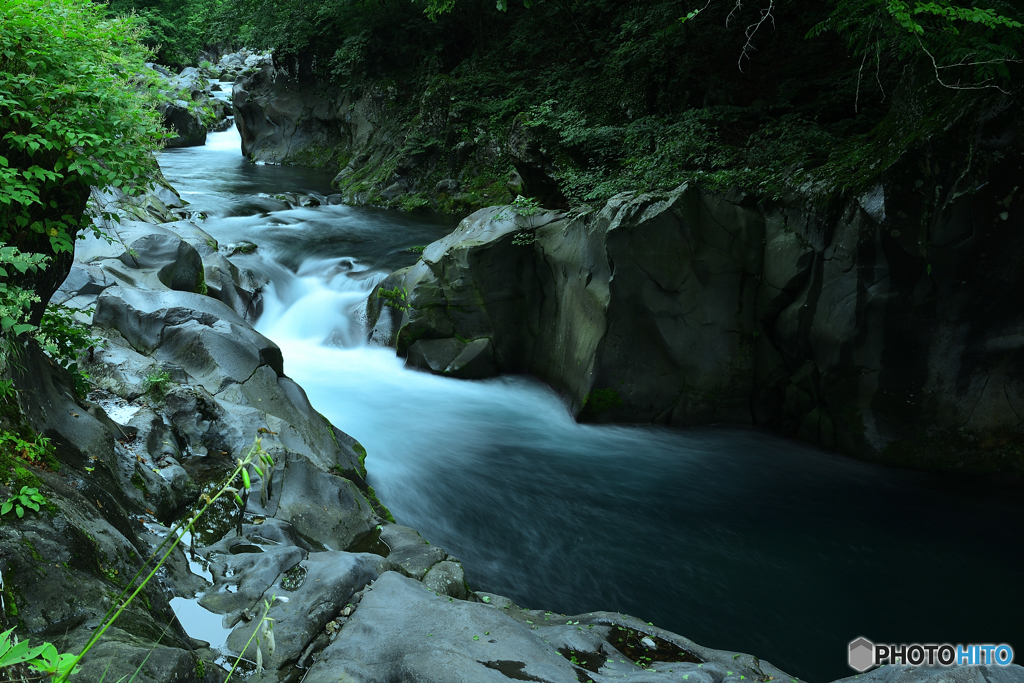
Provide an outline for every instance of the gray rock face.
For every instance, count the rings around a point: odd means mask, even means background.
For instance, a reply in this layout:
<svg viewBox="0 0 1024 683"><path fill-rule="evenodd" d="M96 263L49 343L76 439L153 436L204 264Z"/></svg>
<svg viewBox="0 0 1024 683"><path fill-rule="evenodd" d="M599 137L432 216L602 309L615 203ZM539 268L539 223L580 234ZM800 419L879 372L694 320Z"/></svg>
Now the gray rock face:
<svg viewBox="0 0 1024 683"><path fill-rule="evenodd" d="M254 64L236 80L232 93L235 121L242 138L242 153L251 159L273 163L302 165L320 168L337 168L339 156L350 149L354 138L369 135L369 129L361 110L349 111L350 101L339 94L317 94L299 86L272 65L264 62Z"/></svg>
<svg viewBox="0 0 1024 683"><path fill-rule="evenodd" d="M344 550L360 535L372 529L377 519L371 507L353 482L340 476L329 474L318 468L309 459L298 456L290 456L284 470L284 482L275 514L276 518L290 523L299 534L311 538L331 550Z"/></svg>
<svg viewBox="0 0 1024 683"><path fill-rule="evenodd" d="M373 683L400 680L420 683L499 682L511 679L558 683L581 680L604 681L623 680L650 683L661 681L698 681L714 683L787 676L774 667L747 655L711 650L628 617L603 613L567 617L546 612L525 612L508 601L501 607L438 596L412 579L387 571L367 590L354 614L344 625L336 640L320 655L303 680L314 683L343 680L361 683ZM615 635L627 629L657 637L660 647L678 650L677 661L659 662L654 672L637 666L612 644ZM587 668L571 660L585 660Z"/></svg>
<svg viewBox="0 0 1024 683"><path fill-rule="evenodd" d="M279 669L298 659L307 647L323 630L329 622L336 618L355 592L377 577L377 572L372 561L368 556L339 552L313 553L298 565L304 576L302 584L291 591L278 586L267 592L279 597L272 605L267 615L275 621L275 652L264 660L268 669ZM240 653L257 627L255 622L238 625L229 636L228 646ZM265 594L264 599L269 600L273 595Z"/></svg>
<svg viewBox="0 0 1024 683"><path fill-rule="evenodd" d="M163 117L164 125L176 133L176 136L166 141L166 146L172 148L199 146L205 145L208 131L201 118L186 100L175 100L171 102L161 102L158 106L158 110Z"/></svg>
<svg viewBox="0 0 1024 683"><path fill-rule="evenodd" d="M397 335L387 334L411 365L439 373L477 377L500 372L529 372L560 390L580 420L654 422L680 426L723 422L763 425L827 448L895 464L937 469L1024 470L1024 461L1013 446L1024 410L1024 375L1013 371L1024 359L1024 314L996 292L1017 291L1024 283L1010 256L1024 250L1024 234L998 219L991 232L978 233L962 209L949 208L914 242L900 237L915 214L898 210L882 188L828 224L795 202L779 207L761 207L740 192L722 196L685 185L667 194L614 196L602 209L570 218L552 214L520 218L492 207L469 216L453 234L427 247L419 264L393 277L390 285L410 292ZM987 203L1013 189L1000 187L971 199L976 212L992 212ZM979 266L979 251L989 254L986 267Z"/></svg>

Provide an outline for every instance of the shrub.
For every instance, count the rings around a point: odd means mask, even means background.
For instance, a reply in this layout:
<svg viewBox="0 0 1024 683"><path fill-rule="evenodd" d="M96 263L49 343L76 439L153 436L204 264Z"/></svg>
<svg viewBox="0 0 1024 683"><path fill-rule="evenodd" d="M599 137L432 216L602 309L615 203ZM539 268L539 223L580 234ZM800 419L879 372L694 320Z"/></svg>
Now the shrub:
<svg viewBox="0 0 1024 683"><path fill-rule="evenodd" d="M105 19L105 5L87 0L0 0L0 115L0 197L0 240L27 254L54 254L51 264L43 273L21 273L12 283L33 291L39 299L30 303L30 323L38 323L48 300L70 270L74 241L80 230L90 223L82 218L92 186L120 186L129 196L144 191L155 162L151 153L165 136L148 90L136 87L149 52L138 42L141 26L132 18Z"/></svg>

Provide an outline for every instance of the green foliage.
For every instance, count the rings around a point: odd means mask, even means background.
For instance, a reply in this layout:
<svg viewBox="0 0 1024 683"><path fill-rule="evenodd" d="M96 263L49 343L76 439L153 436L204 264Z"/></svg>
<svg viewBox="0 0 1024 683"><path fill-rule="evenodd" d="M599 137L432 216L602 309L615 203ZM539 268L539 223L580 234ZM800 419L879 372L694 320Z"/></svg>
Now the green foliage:
<svg viewBox="0 0 1024 683"><path fill-rule="evenodd" d="M36 434L31 434L24 438L18 434L10 431L0 431L0 453L7 456L17 458L28 464L36 466L45 464L49 465L55 454L55 450L49 438Z"/></svg>
<svg viewBox="0 0 1024 683"><path fill-rule="evenodd" d="M0 675L6 670L20 672L16 667L27 666L59 683L65 683L78 668L80 662L152 580L177 547L185 533L195 533L195 525L204 514L223 497L238 495L238 487L248 483L247 467L258 468L257 461L272 466L272 461L258 440L219 487L204 496L202 506L177 525L127 583L87 643L78 654L61 653L49 642L31 649L27 641L18 641L12 634L13 629L0 634ZM261 670L264 648L272 657L275 645L272 624L268 614L274 598L264 602L264 609L253 636L234 663L232 674L255 638L257 670ZM38 511L40 505L46 504L46 500L35 488L23 487L17 496L12 496L0 509L0 514L6 514L13 509L19 517L24 516L24 508ZM116 577L117 571L107 571L111 578ZM197 664L197 672L204 668Z"/></svg>
<svg viewBox="0 0 1024 683"><path fill-rule="evenodd" d="M519 195L506 210L504 210L495 215L495 219L500 220L506 220L510 219L514 216L522 217L528 219L528 227L533 228L533 217L542 211L539 202L536 198L527 198ZM534 233L517 233L511 242L516 245L525 246L532 244L536 239Z"/></svg>
<svg viewBox="0 0 1024 683"><path fill-rule="evenodd" d="M40 299L30 291L4 281L14 273L23 275L37 273L43 269L49 259L42 254L23 254L15 247L7 246L0 241L0 327L5 332L10 332L16 335L34 330L35 326L23 321L31 305Z"/></svg>
<svg viewBox="0 0 1024 683"><path fill-rule="evenodd" d="M88 375L80 370L79 361L81 353L88 349L102 345L102 339L92 336L88 327L74 318L76 311L62 304L51 304L46 309L37 332L36 337L44 351L70 373L74 381L76 392L81 399L89 392ZM90 313L92 309L83 312Z"/></svg>
<svg viewBox="0 0 1024 683"><path fill-rule="evenodd" d="M110 16L137 15L145 29L141 36L144 42L156 52L157 60L163 64L188 65L193 63L201 50L225 37L223 14L230 4L221 0L109 0L108 12Z"/></svg>
<svg viewBox="0 0 1024 683"><path fill-rule="evenodd" d="M379 288L376 295L383 300L384 305L394 308L400 311L405 311L409 309L408 298L408 291L403 287L396 286L392 289Z"/></svg>
<svg viewBox="0 0 1024 683"><path fill-rule="evenodd" d="M48 642L34 648L30 648L28 640L19 641L12 633L12 628L0 634L0 670L18 665L27 665L33 671L46 676L54 675L63 678L73 673L76 669L73 655L65 654L59 654L56 648Z"/></svg>
<svg viewBox="0 0 1024 683"><path fill-rule="evenodd" d="M432 20L436 20L440 16L451 12L456 5L457 0L423 0L424 8L424 13L428 15ZM495 0L495 8L503 13L508 10L508 0ZM533 0L522 0L524 8L529 8L533 6Z"/></svg>
<svg viewBox="0 0 1024 683"><path fill-rule="evenodd" d="M34 291L41 299L33 305L32 319L42 315L42 306L66 275L75 238L82 227L91 224L81 219L91 187L120 186L128 195L138 194L148 183L142 182L156 166L151 153L164 137L160 119L146 93L136 88L137 74L142 73L148 53L139 43L140 25L132 18L104 19L104 6L85 0L0 0L0 115L0 240L26 254L57 254L59 265L40 275L15 277L12 283Z"/></svg>
<svg viewBox="0 0 1024 683"><path fill-rule="evenodd" d="M148 393L154 398L159 400L165 395L171 380L170 374L165 370L156 369L145 377L142 387L144 392Z"/></svg>
<svg viewBox="0 0 1024 683"><path fill-rule="evenodd" d="M46 505L47 499L34 488L23 486L18 494L13 494L0 507L0 516L6 515L13 510L16 514L18 518L24 517L25 509L29 509L38 512L40 505ZM0 654L0 667L4 658ZM0 644L0 651L2 651L2 644Z"/></svg>
<svg viewBox="0 0 1024 683"><path fill-rule="evenodd" d="M869 60L875 63L876 69L897 67L922 52L930 59L939 82L951 88L977 89L986 87L1011 88L1009 63L1019 59L1024 42L1024 14L1019 6L1000 0L989 0L967 7L945 0L922 1L890 0L835 0L833 10L829 17L812 28L807 35L812 38L827 30L833 30L842 38L853 55L861 58L861 70Z"/></svg>

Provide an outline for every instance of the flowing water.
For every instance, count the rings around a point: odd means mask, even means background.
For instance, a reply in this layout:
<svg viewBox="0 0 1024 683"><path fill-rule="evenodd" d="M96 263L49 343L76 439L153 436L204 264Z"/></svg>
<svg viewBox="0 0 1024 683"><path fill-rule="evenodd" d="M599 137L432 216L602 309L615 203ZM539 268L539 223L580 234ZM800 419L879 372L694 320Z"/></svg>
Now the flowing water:
<svg viewBox="0 0 1024 683"><path fill-rule="evenodd" d="M238 133L211 134L206 147L166 151L159 156L165 175L206 219L200 225L221 242L251 241L259 246L243 265L271 276L258 329L283 347L286 372L305 388L314 406L368 449L369 481L396 518L463 560L471 587L509 596L521 605L567 613L602 610L627 612L714 648L751 652L806 680L824 681L854 674L846 665L846 643L861 635L875 642L1011 643L1024 655L1024 543L1024 498L1021 487L893 470L823 452L757 431L722 427L676 430L645 426L592 426L575 424L554 392L525 377L465 382L408 370L391 350L367 346L358 316L368 291L388 272L416 261L409 247L426 245L455 227L449 219L335 205L299 209L272 196L281 192L330 192L330 176L309 170L252 165L240 156Z"/></svg>

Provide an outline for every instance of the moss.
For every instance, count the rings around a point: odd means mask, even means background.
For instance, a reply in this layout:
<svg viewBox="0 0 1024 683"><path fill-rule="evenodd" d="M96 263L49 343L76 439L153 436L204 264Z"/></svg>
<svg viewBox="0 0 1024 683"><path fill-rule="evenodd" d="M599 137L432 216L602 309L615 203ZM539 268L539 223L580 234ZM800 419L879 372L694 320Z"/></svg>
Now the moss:
<svg viewBox="0 0 1024 683"><path fill-rule="evenodd" d="M581 411L581 417L596 417L617 408L622 408L624 404L618 391L611 388L596 389L586 395L583 401L583 407Z"/></svg>
<svg viewBox="0 0 1024 683"><path fill-rule="evenodd" d="M131 477L131 482L135 488L139 490L144 496L148 497L149 493L147 488L143 479L137 470Z"/></svg>
<svg viewBox="0 0 1024 683"><path fill-rule="evenodd" d="M403 195L398 198L399 207L406 212L416 212L429 210L431 206L429 199L421 192L416 194L411 194Z"/></svg>
<svg viewBox="0 0 1024 683"><path fill-rule="evenodd" d="M352 447L358 457L360 470L360 474L365 478L367 475L365 464L367 453L364 447L359 442L355 442Z"/></svg>
<svg viewBox="0 0 1024 683"><path fill-rule="evenodd" d="M206 673L205 666L205 662L201 659L197 658L196 663L196 676L199 680L205 678Z"/></svg>
<svg viewBox="0 0 1024 683"><path fill-rule="evenodd" d="M367 496L372 509L379 515L391 523L397 523L391 512L378 499L372 486L367 486Z"/></svg>
<svg viewBox="0 0 1024 683"><path fill-rule="evenodd" d="M203 271L201 268L198 274L196 282L195 287L193 291L204 296L209 294L209 290L205 280L205 276Z"/></svg>
<svg viewBox="0 0 1024 683"><path fill-rule="evenodd" d="M21 544L27 548L29 552L32 559L38 562L43 562L44 558L39 554L34 545L27 537L22 537Z"/></svg>
<svg viewBox="0 0 1024 683"><path fill-rule="evenodd" d="M843 413L847 426L851 433L858 436L862 436L866 432L866 428L861 411L852 406L845 406Z"/></svg>

